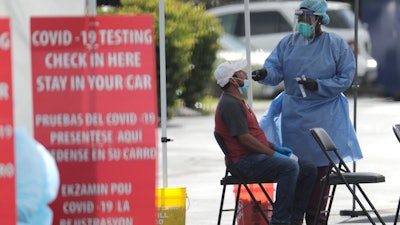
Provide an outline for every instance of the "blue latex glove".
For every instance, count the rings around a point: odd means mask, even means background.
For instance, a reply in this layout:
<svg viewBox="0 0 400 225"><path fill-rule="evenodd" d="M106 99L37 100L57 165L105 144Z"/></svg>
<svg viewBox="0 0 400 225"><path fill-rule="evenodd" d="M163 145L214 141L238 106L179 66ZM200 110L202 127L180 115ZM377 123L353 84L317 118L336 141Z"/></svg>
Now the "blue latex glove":
<svg viewBox="0 0 400 225"><path fill-rule="evenodd" d="M289 155L293 154L293 152L290 148L286 147L280 146L275 145L274 148L275 151L287 156L291 156Z"/></svg>
<svg viewBox="0 0 400 225"><path fill-rule="evenodd" d="M289 158L289 156L282 154L276 151L275 151L273 155L272 156L272 157L279 158Z"/></svg>

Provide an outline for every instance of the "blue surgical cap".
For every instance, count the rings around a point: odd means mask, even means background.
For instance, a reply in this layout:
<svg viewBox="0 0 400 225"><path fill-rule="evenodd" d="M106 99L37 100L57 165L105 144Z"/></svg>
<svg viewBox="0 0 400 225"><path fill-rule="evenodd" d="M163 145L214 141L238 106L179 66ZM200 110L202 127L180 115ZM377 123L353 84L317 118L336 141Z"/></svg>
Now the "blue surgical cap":
<svg viewBox="0 0 400 225"><path fill-rule="evenodd" d="M316 13L319 13L322 17L322 24L326 25L327 24L329 23L330 19L326 12L327 10L327 4L326 0L305 0L300 4L300 8L304 7L305 8L312 10Z"/></svg>

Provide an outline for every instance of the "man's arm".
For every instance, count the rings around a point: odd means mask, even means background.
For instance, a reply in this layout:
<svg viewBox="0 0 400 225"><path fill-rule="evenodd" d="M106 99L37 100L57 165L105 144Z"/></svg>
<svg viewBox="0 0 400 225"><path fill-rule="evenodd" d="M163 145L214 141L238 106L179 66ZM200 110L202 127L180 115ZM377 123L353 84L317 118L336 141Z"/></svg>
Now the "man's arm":
<svg viewBox="0 0 400 225"><path fill-rule="evenodd" d="M242 146L250 151L257 153L268 154L266 155L272 156L275 152L274 150L269 147L265 145L261 142L248 133L244 134L243 134L236 136L237 139Z"/></svg>

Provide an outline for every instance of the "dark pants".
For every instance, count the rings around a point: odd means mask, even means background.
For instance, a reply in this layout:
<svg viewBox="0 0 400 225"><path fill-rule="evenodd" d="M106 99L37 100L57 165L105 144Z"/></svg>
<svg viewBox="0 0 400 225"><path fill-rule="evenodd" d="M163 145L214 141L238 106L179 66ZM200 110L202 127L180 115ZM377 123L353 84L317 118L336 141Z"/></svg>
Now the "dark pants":
<svg viewBox="0 0 400 225"><path fill-rule="evenodd" d="M316 216L319 216L318 223L316 224L321 225L325 225L326 223L326 216L323 214L318 215L317 208L319 203L321 192L324 191L326 197L329 193L330 188L329 184L325 189L326 190L322 190L322 186L320 182L321 178L325 176L329 168L328 166L323 166L325 167L317 167L318 171L317 176L309 202L305 217L306 219L306 224L309 225L313 225ZM327 198L324 198L322 205L321 210L325 210L327 202Z"/></svg>
<svg viewBox="0 0 400 225"><path fill-rule="evenodd" d="M265 154L257 154L253 153L242 158L235 166L242 172L245 177L252 178L259 178L272 179L277 182L276 199L273 208L273 213L271 223L280 224L288 224L292 222L297 224L302 223L303 219L314 182L317 171L316 167L312 163L301 160L297 161L287 158L277 158L269 156Z"/></svg>

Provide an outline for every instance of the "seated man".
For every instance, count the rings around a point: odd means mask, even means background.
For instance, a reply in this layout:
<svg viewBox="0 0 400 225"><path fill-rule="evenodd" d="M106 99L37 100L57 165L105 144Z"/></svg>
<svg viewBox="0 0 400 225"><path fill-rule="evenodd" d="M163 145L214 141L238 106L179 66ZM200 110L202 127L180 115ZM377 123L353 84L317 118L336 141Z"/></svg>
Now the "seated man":
<svg viewBox="0 0 400 225"><path fill-rule="evenodd" d="M267 140L262 129L259 126L255 115L243 100L242 95L246 93L249 86L249 82L246 72L241 70L246 66L246 61L239 62L225 62L219 65L214 73L217 82L221 87L223 91L216 109L215 116L215 131L221 135L228 149L235 167L247 178L259 178L272 179L277 182L276 196L276 200L273 206L273 215L271 221L272 224L302 224L303 219L315 179L317 171L313 164L306 161L300 160L293 156L292 150L288 148L274 145Z"/></svg>

